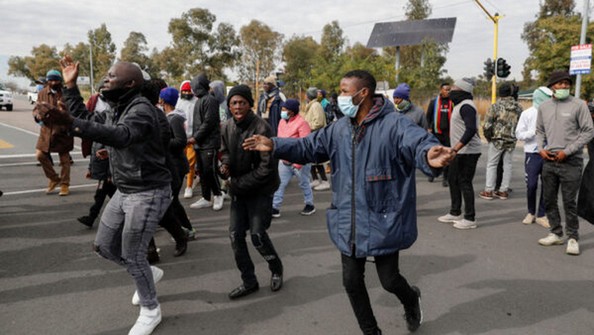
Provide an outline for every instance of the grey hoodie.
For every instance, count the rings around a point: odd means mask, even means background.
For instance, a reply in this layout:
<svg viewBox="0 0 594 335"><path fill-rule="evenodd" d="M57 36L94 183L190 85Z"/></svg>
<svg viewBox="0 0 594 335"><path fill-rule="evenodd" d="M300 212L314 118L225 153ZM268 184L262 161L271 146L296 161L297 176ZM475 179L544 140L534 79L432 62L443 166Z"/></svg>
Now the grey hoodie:
<svg viewBox="0 0 594 335"><path fill-rule="evenodd" d="M554 98L543 103L539 106L537 114L536 134L538 147L538 150L546 149L552 152L564 151L567 156L575 155L581 157L583 146L587 144L594 136L594 128L591 116L587 106L584 102L571 96L566 99L560 100Z"/></svg>
<svg viewBox="0 0 594 335"><path fill-rule="evenodd" d="M212 93L211 93L219 103L219 112L220 120L221 124L231 117L230 112L229 114L228 107L226 101L226 96L225 92L226 90L225 86L223 82L219 80L214 80L216 81L211 82L209 86L210 86Z"/></svg>

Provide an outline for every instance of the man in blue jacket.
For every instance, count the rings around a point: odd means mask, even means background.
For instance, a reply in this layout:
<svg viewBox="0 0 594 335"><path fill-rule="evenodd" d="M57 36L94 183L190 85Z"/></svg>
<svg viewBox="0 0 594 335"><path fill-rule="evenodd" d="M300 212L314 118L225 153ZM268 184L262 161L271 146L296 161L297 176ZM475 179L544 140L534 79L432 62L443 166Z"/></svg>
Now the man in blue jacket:
<svg viewBox="0 0 594 335"><path fill-rule="evenodd" d="M410 286L399 270L399 251L410 247L417 239L416 209L415 168L419 168L427 175L438 175L440 169L453 159L456 154L451 149L440 145L436 138L394 110L394 104L380 95L375 95L376 80L369 72L357 70L346 73L340 84L341 94L338 100L339 108L346 117L304 138L269 138L256 135L244 141L244 148L249 150L272 151L275 157L301 164L330 160L332 171L337 171L332 176L332 202L327 211L327 223L330 237L342 254L343 282L359 325L364 334L381 334L372 310L364 279L366 257L373 256L382 286L389 292L395 294L404 306L407 326L410 331L415 331L421 324L420 290L414 286Z"/></svg>

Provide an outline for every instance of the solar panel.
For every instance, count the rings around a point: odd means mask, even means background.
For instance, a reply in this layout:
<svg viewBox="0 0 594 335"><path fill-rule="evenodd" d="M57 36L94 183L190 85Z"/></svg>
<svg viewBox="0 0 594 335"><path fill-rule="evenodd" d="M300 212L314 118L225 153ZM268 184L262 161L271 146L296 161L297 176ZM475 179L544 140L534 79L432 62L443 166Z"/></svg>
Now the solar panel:
<svg viewBox="0 0 594 335"><path fill-rule="evenodd" d="M432 39L436 42L441 43L446 43L451 42L453 35L456 22L456 17L452 18L447 18L420 20L405 21L376 23L367 44L367 48L372 48L392 46L413 45L421 44L426 39Z"/></svg>

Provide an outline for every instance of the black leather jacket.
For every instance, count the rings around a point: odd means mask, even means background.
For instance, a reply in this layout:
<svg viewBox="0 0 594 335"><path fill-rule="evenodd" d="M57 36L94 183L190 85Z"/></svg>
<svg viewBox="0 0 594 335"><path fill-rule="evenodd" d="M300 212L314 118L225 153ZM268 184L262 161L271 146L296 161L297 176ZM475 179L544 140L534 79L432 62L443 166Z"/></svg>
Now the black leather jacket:
<svg viewBox="0 0 594 335"><path fill-rule="evenodd" d="M238 195L242 196L259 194L262 195L272 195L278 188L280 181L278 170L278 160L273 158L270 152L246 151L242 148L242 144L245 139L257 134L270 137L271 129L268 123L256 115L251 111L245 119L238 125L233 118L227 121L222 127L221 162L229 166L231 181L231 190L233 195Z"/></svg>
<svg viewBox="0 0 594 335"><path fill-rule="evenodd" d="M111 110L105 111L105 123L102 124L88 120L90 114L87 110L79 91L77 87L70 89L64 89L64 100L70 112L75 118L70 130L72 135L87 138L106 145L109 153L110 168L113 182L121 193L135 193L166 186L171 184L171 177L166 160L166 153L162 138L168 130L163 128L159 119L159 111L145 98L135 91L131 91L123 97L117 105L112 106Z"/></svg>

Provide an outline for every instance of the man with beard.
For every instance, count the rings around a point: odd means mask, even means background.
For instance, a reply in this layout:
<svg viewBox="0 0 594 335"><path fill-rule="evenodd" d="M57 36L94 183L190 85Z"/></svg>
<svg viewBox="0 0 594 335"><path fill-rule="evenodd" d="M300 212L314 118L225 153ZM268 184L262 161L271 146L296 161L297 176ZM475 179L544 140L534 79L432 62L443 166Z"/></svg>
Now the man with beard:
<svg viewBox="0 0 594 335"><path fill-rule="evenodd" d="M78 75L79 63L74 61L67 55L60 62L66 86L64 96L67 107L61 104L56 108L48 104L41 105L37 112L37 117L45 123L65 126L76 136L88 138L107 146L113 180L118 189L104 210L93 246L94 251L99 255L124 267L134 279L140 300L140 315L128 335L149 335L161 321L161 311L154 284L163 275L163 271L155 267L151 268L146 258L148 245L160 220L171 202L171 176L166 164L166 155L159 123L159 111L145 98L140 95L140 88L144 81L140 68L132 63L118 62L110 68L104 80L105 87L102 93L111 108L106 112L104 124L86 120L90 114L86 109L76 83Z"/></svg>
<svg viewBox="0 0 594 335"><path fill-rule="evenodd" d="M70 169L71 164L69 152L73 149L73 137L69 135L67 127L60 125L52 125L46 124L41 120L34 118L41 125L40 132L36 146L36 156L49 182L46 190L46 194L52 193L59 184L60 186L59 196L65 196L69 195ZM34 116L36 115L38 106L43 103L48 104L56 108L59 102L62 102L62 77L59 71L55 70L51 70L46 73L47 85L39 92L37 103L33 111ZM59 155L61 170L59 176L54 169L51 157L51 152L57 152Z"/></svg>
<svg viewBox="0 0 594 335"><path fill-rule="evenodd" d="M260 96L258 104L257 113L260 117L269 123L273 136L276 136L279 123L281 119L281 103L286 100L285 96L282 94L277 86L276 80L274 76L270 76L264 79L263 86L264 91Z"/></svg>

